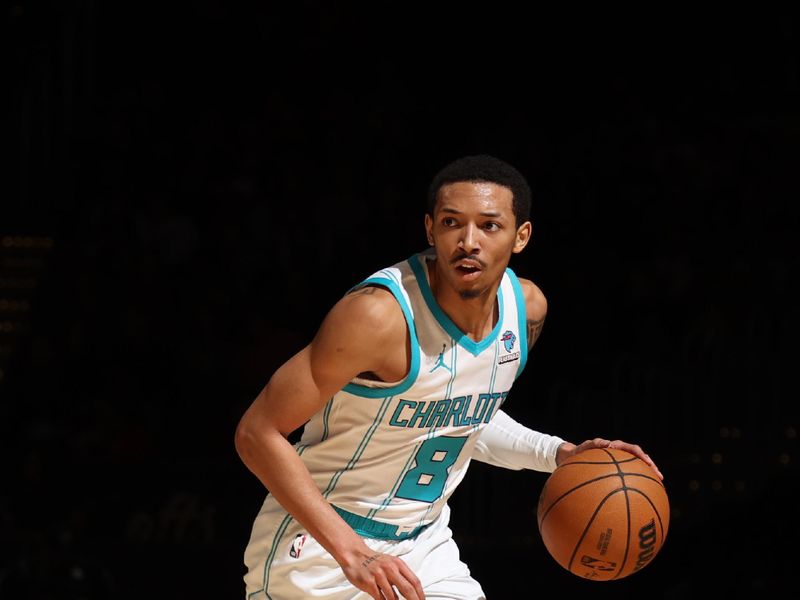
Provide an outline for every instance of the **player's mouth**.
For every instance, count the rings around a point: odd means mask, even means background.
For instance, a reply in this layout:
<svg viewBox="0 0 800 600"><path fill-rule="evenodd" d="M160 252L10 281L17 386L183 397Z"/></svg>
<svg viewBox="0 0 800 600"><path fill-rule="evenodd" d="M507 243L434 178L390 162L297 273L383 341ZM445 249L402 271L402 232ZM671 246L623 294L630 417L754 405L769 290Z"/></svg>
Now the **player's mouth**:
<svg viewBox="0 0 800 600"><path fill-rule="evenodd" d="M456 271L462 280L467 282L475 280L481 275L484 266L481 262L474 259L463 259L454 261L454 266Z"/></svg>

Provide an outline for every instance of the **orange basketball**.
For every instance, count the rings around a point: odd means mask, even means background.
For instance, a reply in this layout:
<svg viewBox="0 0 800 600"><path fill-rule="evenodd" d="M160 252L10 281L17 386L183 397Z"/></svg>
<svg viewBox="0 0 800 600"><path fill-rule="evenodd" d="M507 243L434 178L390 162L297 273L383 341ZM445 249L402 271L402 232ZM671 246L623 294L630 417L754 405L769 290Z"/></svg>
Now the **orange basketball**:
<svg viewBox="0 0 800 600"><path fill-rule="evenodd" d="M667 534L670 512L669 503L665 488L653 469L640 459L625 451L613 449L590 449L568 458L548 477L540 495L537 512L539 530L546 549L561 566L580 577L601 581L622 579L640 570L651 562L663 545Z"/></svg>

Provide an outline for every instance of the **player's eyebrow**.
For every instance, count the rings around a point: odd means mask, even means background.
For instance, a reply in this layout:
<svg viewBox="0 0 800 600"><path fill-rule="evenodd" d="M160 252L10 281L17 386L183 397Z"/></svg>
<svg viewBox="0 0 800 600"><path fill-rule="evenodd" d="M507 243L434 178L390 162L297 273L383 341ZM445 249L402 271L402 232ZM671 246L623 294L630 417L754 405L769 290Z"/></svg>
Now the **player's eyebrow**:
<svg viewBox="0 0 800 600"><path fill-rule="evenodd" d="M482 216L495 218L499 218L503 216L501 213L494 211L485 211L478 213ZM463 212L451 207L442 207L439 212L446 212L452 214L459 214L457 215L463 214Z"/></svg>

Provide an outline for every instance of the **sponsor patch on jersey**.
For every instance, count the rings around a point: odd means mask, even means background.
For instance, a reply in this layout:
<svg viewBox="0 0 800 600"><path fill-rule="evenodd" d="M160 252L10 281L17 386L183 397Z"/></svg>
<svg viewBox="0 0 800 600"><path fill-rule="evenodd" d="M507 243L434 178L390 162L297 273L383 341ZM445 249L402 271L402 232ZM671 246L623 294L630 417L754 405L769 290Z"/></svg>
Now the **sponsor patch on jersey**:
<svg viewBox="0 0 800 600"><path fill-rule="evenodd" d="M292 558L299 558L307 537L306 534L297 534L291 545L289 553Z"/></svg>
<svg viewBox="0 0 800 600"><path fill-rule="evenodd" d="M512 361L519 360L520 356L520 352L518 351L512 353L500 356L498 360L498 364L504 364Z"/></svg>

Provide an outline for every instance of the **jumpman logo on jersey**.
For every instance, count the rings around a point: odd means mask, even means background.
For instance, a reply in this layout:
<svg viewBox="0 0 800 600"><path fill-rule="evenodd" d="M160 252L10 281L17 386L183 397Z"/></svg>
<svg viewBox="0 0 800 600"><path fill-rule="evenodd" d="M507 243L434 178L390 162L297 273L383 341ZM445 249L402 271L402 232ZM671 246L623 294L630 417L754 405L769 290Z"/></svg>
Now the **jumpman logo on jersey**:
<svg viewBox="0 0 800 600"><path fill-rule="evenodd" d="M432 369L428 372L433 372L436 368L442 367L446 369L447 371L452 372L452 368L444 363L444 353L446 349L446 344L443 344L443 348L439 355L436 363Z"/></svg>

